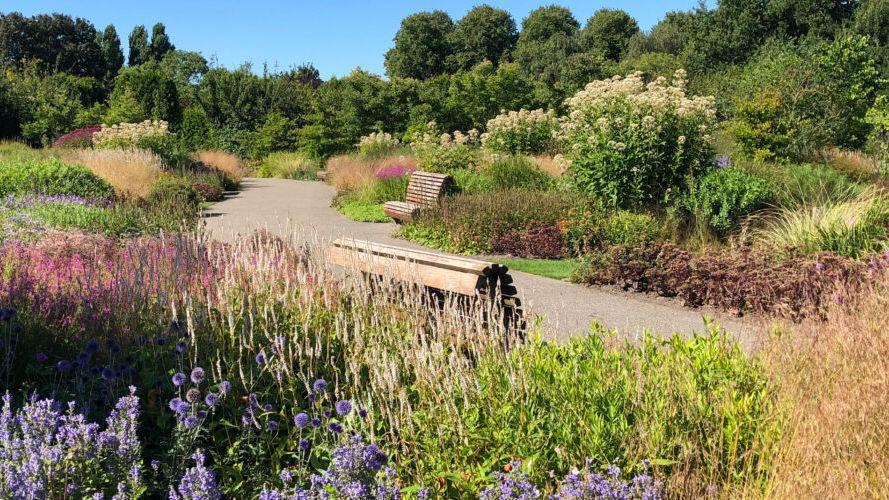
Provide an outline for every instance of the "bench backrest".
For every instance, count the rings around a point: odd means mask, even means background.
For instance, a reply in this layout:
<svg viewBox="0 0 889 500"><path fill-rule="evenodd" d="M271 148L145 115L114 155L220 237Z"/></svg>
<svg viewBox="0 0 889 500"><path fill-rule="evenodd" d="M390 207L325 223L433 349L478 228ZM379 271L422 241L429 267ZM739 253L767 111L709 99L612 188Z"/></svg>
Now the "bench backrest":
<svg viewBox="0 0 889 500"><path fill-rule="evenodd" d="M437 205L442 197L451 186L453 181L451 177L445 174L432 173L417 171L411 174L410 180L407 188L406 201L424 207L429 207Z"/></svg>

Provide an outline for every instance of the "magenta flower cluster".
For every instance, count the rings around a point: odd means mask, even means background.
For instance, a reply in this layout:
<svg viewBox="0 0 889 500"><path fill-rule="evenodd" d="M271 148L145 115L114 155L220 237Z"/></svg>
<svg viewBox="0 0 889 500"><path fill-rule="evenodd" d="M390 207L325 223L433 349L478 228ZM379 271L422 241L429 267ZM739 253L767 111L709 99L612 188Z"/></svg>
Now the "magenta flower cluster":
<svg viewBox="0 0 889 500"><path fill-rule="evenodd" d="M375 171L375 177L380 180L384 180L404 177L414 172L415 168L408 165L394 164L381 167Z"/></svg>
<svg viewBox="0 0 889 500"><path fill-rule="evenodd" d="M102 129L101 125L92 125L73 130L57 138L52 144L53 147L85 147L92 144L94 135Z"/></svg>

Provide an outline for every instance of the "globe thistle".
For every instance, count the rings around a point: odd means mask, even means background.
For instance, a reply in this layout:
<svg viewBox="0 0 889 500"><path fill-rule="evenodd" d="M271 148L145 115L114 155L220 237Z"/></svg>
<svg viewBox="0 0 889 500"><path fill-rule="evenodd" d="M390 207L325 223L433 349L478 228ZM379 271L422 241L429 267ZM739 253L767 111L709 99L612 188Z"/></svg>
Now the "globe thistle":
<svg viewBox="0 0 889 500"><path fill-rule="evenodd" d="M219 397L217 394L210 392L212 393L208 393L205 397L205 402L209 407L213 407L218 403Z"/></svg>
<svg viewBox="0 0 889 500"><path fill-rule="evenodd" d="M191 403L195 403L200 400L201 396L201 392L196 388L190 388L186 393L186 400Z"/></svg>
<svg viewBox="0 0 889 500"><path fill-rule="evenodd" d="M223 396L227 395L231 392L232 386L232 385L229 381L225 380L219 384L219 391Z"/></svg>
<svg viewBox="0 0 889 500"><path fill-rule="evenodd" d="M346 400L342 400L335 403L335 408L338 415L343 416L348 414L351 412L352 408L350 401Z"/></svg>
<svg viewBox="0 0 889 500"><path fill-rule="evenodd" d="M187 345L184 341L180 341L175 344L175 346L174 351L176 355L180 355L184 354L187 349Z"/></svg>
<svg viewBox="0 0 889 500"><path fill-rule="evenodd" d="M327 387L327 382L322 378L318 378L313 384L313 388L316 392L321 393L325 391Z"/></svg>
<svg viewBox="0 0 889 500"><path fill-rule="evenodd" d="M277 431L278 427L278 423L277 422L273 420L269 420L267 424L267 429L272 432L273 432Z"/></svg>
<svg viewBox="0 0 889 500"><path fill-rule="evenodd" d="M298 445L301 450L306 451L310 449L311 445L310 441L306 439L301 439Z"/></svg>
<svg viewBox="0 0 889 500"><path fill-rule="evenodd" d="M264 353L260 352L255 356L255 360L256 364L260 366L264 365L267 361L266 355Z"/></svg>
<svg viewBox="0 0 889 500"><path fill-rule="evenodd" d="M301 412L294 417L294 422L297 427L301 429L306 427L310 422L310 418L308 414Z"/></svg>
<svg viewBox="0 0 889 500"><path fill-rule="evenodd" d="M368 411L364 408L360 408L358 412L359 417L364 418L366 418L368 414Z"/></svg>
<svg viewBox="0 0 889 500"><path fill-rule="evenodd" d="M173 375L172 379L171 379L174 386L178 387L182 386L185 382L186 381L186 377L183 373L179 372L177 372L177 373Z"/></svg>
<svg viewBox="0 0 889 500"><path fill-rule="evenodd" d="M103 379L103 380L110 381L114 380L116 376L114 370L108 367L102 368L101 375Z"/></svg>
<svg viewBox="0 0 889 500"><path fill-rule="evenodd" d="M201 384L205 379L205 373L203 368L199 367L195 367L192 371L190 377L191 381L195 384Z"/></svg>
<svg viewBox="0 0 889 500"><path fill-rule="evenodd" d="M190 430L194 429L198 427L200 423L200 419L196 416L190 415L183 420L183 424L186 428Z"/></svg>
<svg viewBox="0 0 889 500"><path fill-rule="evenodd" d="M328 425L329 431L335 434L339 434L343 432L343 428L342 425L336 422L332 422Z"/></svg>
<svg viewBox="0 0 889 500"><path fill-rule="evenodd" d="M35 356L35 360L40 363L45 363L49 360L48 356L44 353L42 352L38 352Z"/></svg>

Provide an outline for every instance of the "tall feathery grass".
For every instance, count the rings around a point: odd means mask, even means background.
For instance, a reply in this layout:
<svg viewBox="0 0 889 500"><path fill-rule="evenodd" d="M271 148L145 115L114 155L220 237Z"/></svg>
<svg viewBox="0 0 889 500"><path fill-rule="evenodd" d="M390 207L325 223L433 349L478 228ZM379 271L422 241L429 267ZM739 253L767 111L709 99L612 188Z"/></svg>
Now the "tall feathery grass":
<svg viewBox="0 0 889 500"><path fill-rule="evenodd" d="M805 252L831 251L845 256L856 257L886 249L889 233L889 200L881 190L868 189L858 193L851 191L849 197L836 201L827 200L815 205L780 208L755 220L752 234L755 241L778 250L788 247L793 247Z"/></svg>
<svg viewBox="0 0 889 500"><path fill-rule="evenodd" d="M813 321L800 325L773 341L764 358L775 379L780 381L781 404L790 410L788 431L778 450L775 469L767 491L769 498L884 498L889 490L889 434L885 431L889 416L889 281L885 278L868 292L830 310L825 321Z"/></svg>
<svg viewBox="0 0 889 500"><path fill-rule="evenodd" d="M62 151L62 158L65 162L84 165L97 175L113 186L119 195L134 198L143 198L148 195L151 185L163 174L164 164L160 157L151 151L135 148L129 149L85 149Z"/></svg>
<svg viewBox="0 0 889 500"><path fill-rule="evenodd" d="M198 152L197 156L199 161L205 165L223 174L227 183L231 186L236 186L246 175L244 164L238 156L221 150L207 150Z"/></svg>
<svg viewBox="0 0 889 500"><path fill-rule="evenodd" d="M326 163L327 181L339 192L353 191L376 180L376 172L382 168L399 165L410 171L416 170L417 164L416 159L410 156L386 156L368 159L353 155L339 155L330 158Z"/></svg>

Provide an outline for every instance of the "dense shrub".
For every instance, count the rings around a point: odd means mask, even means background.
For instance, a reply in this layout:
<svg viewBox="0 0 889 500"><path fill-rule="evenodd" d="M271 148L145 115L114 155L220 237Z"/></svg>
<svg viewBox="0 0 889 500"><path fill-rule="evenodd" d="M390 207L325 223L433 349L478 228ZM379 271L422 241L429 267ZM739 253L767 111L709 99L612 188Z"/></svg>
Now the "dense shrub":
<svg viewBox="0 0 889 500"><path fill-rule="evenodd" d="M36 193L50 195L74 195L86 198L113 198L115 188L83 166L66 164L54 158L40 159L12 159L0 160L0 195Z"/></svg>
<svg viewBox="0 0 889 500"><path fill-rule="evenodd" d="M868 139L868 146L872 153L876 156L878 164L878 171L882 178L889 177L889 96L885 95L878 97L873 107L869 109L865 117L865 122L873 127Z"/></svg>
<svg viewBox="0 0 889 500"><path fill-rule="evenodd" d="M460 169L472 168L480 162L481 156L480 152L475 146L478 140L478 132L471 129L466 135L456 130L453 135L445 133L436 136L434 123L429 126L433 131L422 133L410 144L415 154L420 168L424 171L442 173L450 173Z"/></svg>
<svg viewBox="0 0 889 500"><path fill-rule="evenodd" d="M554 184L553 179L545 172L540 169L530 158L522 156L508 156L506 157L496 157L489 163L483 166L479 173L481 184L495 191L518 188L533 190L545 190L551 188Z"/></svg>
<svg viewBox="0 0 889 500"><path fill-rule="evenodd" d="M375 132L361 137L357 147L358 154L366 158L372 158L384 156L391 154L394 150L400 147L400 141L388 133L382 132Z"/></svg>
<svg viewBox="0 0 889 500"><path fill-rule="evenodd" d="M733 111L734 119L729 128L744 153L757 160L771 159L778 155L785 155L789 144L793 137L790 119L782 114L782 95L779 91L772 89L764 89L758 91L751 97L738 100Z"/></svg>
<svg viewBox="0 0 889 500"><path fill-rule="evenodd" d="M570 114L563 131L574 182L582 192L601 198L611 206L626 208L658 203L678 196L687 191L690 177L709 166L711 157L711 132L716 112L712 98L697 97L687 98L685 92L685 72L677 71L670 86L662 77L645 86L640 72L624 78L616 77L609 80L593 82L568 100Z"/></svg>
<svg viewBox="0 0 889 500"><path fill-rule="evenodd" d="M200 200L204 202L215 202L220 201L224 198L223 191L219 186L201 182L196 182L191 185L192 189L196 192Z"/></svg>
<svg viewBox="0 0 889 500"><path fill-rule="evenodd" d="M706 305L741 315L747 313L786 317L795 321L804 317L821 315L830 303L843 300L843 296L835 294L839 286L849 295L872 278L873 273L889 268L889 255L882 255L862 262L826 252L808 255L791 252L779 260L771 250L765 252L745 248L738 252L714 250L697 256L668 243L636 247L618 246L592 254L586 262L585 268L578 272L577 278L590 283L614 285L643 292L650 291L666 296L678 296L687 306L696 307Z"/></svg>
<svg viewBox="0 0 889 500"><path fill-rule="evenodd" d="M722 237L736 227L739 222L753 212L765 207L775 199L774 189L769 181L734 167L727 167L713 170L702 177L685 202L687 208L699 222Z"/></svg>
<svg viewBox="0 0 889 500"><path fill-rule="evenodd" d="M564 229L567 252L572 255L581 255L593 249L606 248L615 245L643 245L662 240L665 232L663 223L653 216L645 213L636 213L622 210L610 211L600 203L594 202L577 203L566 212L564 220Z"/></svg>
<svg viewBox="0 0 889 500"><path fill-rule="evenodd" d="M55 139L52 144L53 147L63 147L84 148L91 147L93 143L93 136L102 129L100 125L93 125L73 130Z"/></svg>
<svg viewBox="0 0 889 500"><path fill-rule="evenodd" d="M462 194L444 200L439 208L428 212L415 224L433 227L443 227L447 233L449 242L448 248L462 253L488 253L492 251L492 244L495 238L512 230L518 231L521 235L531 223L549 226L555 225L574 202L573 197L564 193L513 189L494 193Z"/></svg>
<svg viewBox="0 0 889 500"><path fill-rule="evenodd" d="M506 254L518 257L531 257L547 259L558 259L565 256L565 240L560 224L544 224L532 222L520 230L510 228L502 231L495 232L491 245L492 252L499 254Z"/></svg>
<svg viewBox="0 0 889 500"><path fill-rule="evenodd" d="M315 180L317 171L319 170L319 161L313 159L304 153L294 152L275 152L265 157L260 164L256 171L256 175L263 177L270 177L286 179L311 180Z"/></svg>
<svg viewBox="0 0 889 500"><path fill-rule="evenodd" d="M166 175L161 177L152 184L150 191L146 199L149 203L157 205L181 205L185 208L195 209L199 205L200 201L198 194L192 187L190 182L186 179L170 175Z"/></svg>
<svg viewBox="0 0 889 500"><path fill-rule="evenodd" d="M512 111L497 116L487 122L486 131L481 137L482 145L489 150L513 154L539 154L550 152L554 149L555 141L554 135L559 127L559 122L553 110L545 111L541 109L530 111L524 109L517 111Z"/></svg>

